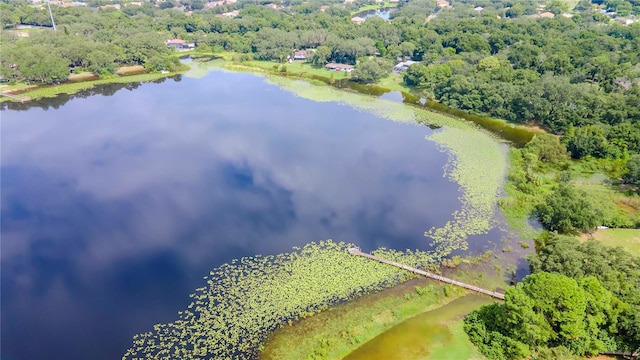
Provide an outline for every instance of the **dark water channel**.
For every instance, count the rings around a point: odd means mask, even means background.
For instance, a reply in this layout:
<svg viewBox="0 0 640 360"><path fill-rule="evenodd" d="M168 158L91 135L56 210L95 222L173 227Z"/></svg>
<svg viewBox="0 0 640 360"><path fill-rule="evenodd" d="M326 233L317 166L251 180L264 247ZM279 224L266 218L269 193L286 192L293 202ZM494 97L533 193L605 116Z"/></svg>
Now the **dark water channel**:
<svg viewBox="0 0 640 360"><path fill-rule="evenodd" d="M202 277L213 267L243 256L280 253L311 241L330 238L360 244L366 251L377 247L429 249L423 232L433 226L442 226L459 206L458 185L441 176L447 156L423 138L432 130L425 126L397 124L337 103L319 103L299 98L253 75L214 72L201 79L178 78L146 84L111 85L51 100L5 106L1 114L1 340L3 360L60 359L119 359L130 343L133 334L149 330L155 323L171 321L189 302L188 294L203 284ZM489 235L473 239L478 246L488 243Z"/></svg>

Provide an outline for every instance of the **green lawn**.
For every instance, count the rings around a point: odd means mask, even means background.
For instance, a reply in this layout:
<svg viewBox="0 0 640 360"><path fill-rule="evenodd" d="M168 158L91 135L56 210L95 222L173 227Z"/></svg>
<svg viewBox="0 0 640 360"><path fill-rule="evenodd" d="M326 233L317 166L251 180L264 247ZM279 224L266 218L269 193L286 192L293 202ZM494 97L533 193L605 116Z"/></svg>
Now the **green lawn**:
<svg viewBox="0 0 640 360"><path fill-rule="evenodd" d="M409 93L415 93L416 90L405 85L403 79L403 74L390 74L390 75L380 80L375 84L381 87L387 88L393 91L401 91Z"/></svg>
<svg viewBox="0 0 640 360"><path fill-rule="evenodd" d="M604 229L596 231L592 234L583 236L582 239L584 240L592 237L608 245L615 246L620 246L626 249L632 254L636 256L640 256L640 229Z"/></svg>
<svg viewBox="0 0 640 360"><path fill-rule="evenodd" d="M348 73L342 72L329 71L323 67L317 67L310 63L301 61L296 61L290 64L288 63L281 63L270 61L259 61L255 60L251 61L242 62L241 65L260 68L263 69L278 72L283 65L286 69L286 73L295 74L302 76L315 75L330 78L333 74L334 80L343 79L348 77Z"/></svg>

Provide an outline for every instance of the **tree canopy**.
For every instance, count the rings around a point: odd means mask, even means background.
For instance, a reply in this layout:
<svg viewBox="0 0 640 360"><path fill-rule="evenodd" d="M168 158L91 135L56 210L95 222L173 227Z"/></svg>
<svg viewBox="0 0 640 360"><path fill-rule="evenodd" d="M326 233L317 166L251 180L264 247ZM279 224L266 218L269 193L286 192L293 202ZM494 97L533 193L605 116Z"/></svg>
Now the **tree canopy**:
<svg viewBox="0 0 640 360"><path fill-rule="evenodd" d="M581 278L577 280L563 275L543 272L527 276L518 286L508 288L505 295L505 303L486 306L473 312L465 318L464 328L473 343L487 356L492 359L520 359L530 354L531 350L562 347L577 355L597 354L615 346L618 318L626 306L602 286L596 278L591 276Z"/></svg>
<svg viewBox="0 0 640 360"><path fill-rule="evenodd" d="M587 193L572 186L567 184L560 184L554 192L546 198L544 203L540 204L537 209L538 218L545 229L562 233L573 233L582 232L595 229L602 220L601 215L593 204L589 199Z"/></svg>

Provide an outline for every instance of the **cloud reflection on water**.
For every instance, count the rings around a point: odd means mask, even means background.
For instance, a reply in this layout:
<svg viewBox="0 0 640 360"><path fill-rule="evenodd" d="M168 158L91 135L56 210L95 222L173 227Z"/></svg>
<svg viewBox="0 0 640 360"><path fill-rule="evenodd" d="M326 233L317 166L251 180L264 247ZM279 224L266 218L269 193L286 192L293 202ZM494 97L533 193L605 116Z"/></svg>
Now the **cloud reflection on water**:
<svg viewBox="0 0 640 360"><path fill-rule="evenodd" d="M131 334L147 330L153 323L171 321L210 268L237 257L282 252L311 241L329 238L357 243L364 247L427 248L429 242L421 234L432 226L442 226L459 205L456 185L441 177L446 157L424 138L429 128L397 124L333 103L317 103L296 97L251 75L216 72L200 80L187 79L156 85L144 85L132 92L120 91L113 96L76 99L55 110L6 111L2 117L2 347L7 356L17 359L86 359L118 358L129 344Z"/></svg>

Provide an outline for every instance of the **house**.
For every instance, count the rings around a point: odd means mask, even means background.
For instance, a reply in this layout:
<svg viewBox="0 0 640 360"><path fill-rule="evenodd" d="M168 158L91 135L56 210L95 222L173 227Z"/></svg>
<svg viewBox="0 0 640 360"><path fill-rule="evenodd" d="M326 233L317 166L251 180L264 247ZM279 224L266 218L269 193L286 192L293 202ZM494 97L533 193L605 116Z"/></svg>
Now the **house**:
<svg viewBox="0 0 640 360"><path fill-rule="evenodd" d="M408 61L400 62L393 67L393 71L398 73L401 72L405 72L409 67L411 65L418 63L417 61L407 60Z"/></svg>
<svg viewBox="0 0 640 360"><path fill-rule="evenodd" d="M109 5L104 5L97 8L101 9L105 9L112 8L119 10L121 7L121 5L120 4L107 4Z"/></svg>
<svg viewBox="0 0 640 360"><path fill-rule="evenodd" d="M354 66L346 64L334 63L333 62L328 64L325 67L327 70L339 72L343 71L347 72L351 72L354 68Z"/></svg>
<svg viewBox="0 0 640 360"><path fill-rule="evenodd" d="M623 25L630 25L634 23L634 20L629 18L620 17L616 17L614 20L619 23Z"/></svg>
<svg viewBox="0 0 640 360"><path fill-rule="evenodd" d="M450 1L444 0L437 0L437 7L439 7L443 9L447 9L452 8L452 7L449 2Z"/></svg>
<svg viewBox="0 0 640 360"><path fill-rule="evenodd" d="M177 50L183 50L181 51L187 50L194 49L196 44L192 43L186 43L186 41L181 39L170 39L172 40L167 40L165 43L167 47L176 49Z"/></svg>
<svg viewBox="0 0 640 360"><path fill-rule="evenodd" d="M331 8L327 5L322 5L320 8L321 11L324 12L328 9Z"/></svg>
<svg viewBox="0 0 640 360"><path fill-rule="evenodd" d="M307 51L305 50L295 50L294 53L293 60L297 60L306 61L307 59Z"/></svg>
<svg viewBox="0 0 640 360"><path fill-rule="evenodd" d="M278 7L276 4L272 3L269 3L265 4L265 6L275 10L279 8Z"/></svg>
<svg viewBox="0 0 640 360"><path fill-rule="evenodd" d="M222 15L228 18L234 18L239 14L239 10L232 10L234 11L223 13Z"/></svg>
<svg viewBox="0 0 640 360"><path fill-rule="evenodd" d="M480 12L484 10L485 9L481 6L478 6L473 9L473 10L477 12Z"/></svg>
<svg viewBox="0 0 640 360"><path fill-rule="evenodd" d="M359 24L363 23L366 19L356 16L351 19L354 23Z"/></svg>
<svg viewBox="0 0 640 360"><path fill-rule="evenodd" d="M538 15L540 16L538 17L543 18L547 18L551 19L555 17L555 15L553 13L549 12L544 12Z"/></svg>

